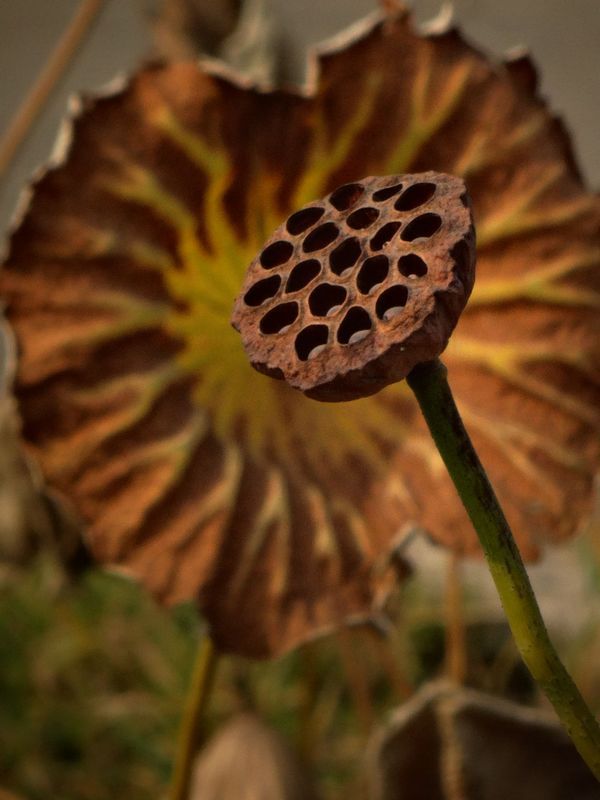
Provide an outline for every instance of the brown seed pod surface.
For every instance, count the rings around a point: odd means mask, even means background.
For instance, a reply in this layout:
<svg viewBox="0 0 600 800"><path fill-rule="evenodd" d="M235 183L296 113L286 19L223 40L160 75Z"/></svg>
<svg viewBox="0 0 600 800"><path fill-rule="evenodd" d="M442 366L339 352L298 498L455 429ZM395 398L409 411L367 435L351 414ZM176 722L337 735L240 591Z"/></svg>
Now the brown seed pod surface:
<svg viewBox="0 0 600 800"><path fill-rule="evenodd" d="M475 272L475 235L468 196L462 179L433 171L420 174L370 177L339 187L326 197L297 210L273 234L248 269L243 288L236 300L231 323L240 333L251 364L261 372L282 379L317 400L340 401L367 396L405 377L416 364L435 358L443 351L472 290Z"/></svg>

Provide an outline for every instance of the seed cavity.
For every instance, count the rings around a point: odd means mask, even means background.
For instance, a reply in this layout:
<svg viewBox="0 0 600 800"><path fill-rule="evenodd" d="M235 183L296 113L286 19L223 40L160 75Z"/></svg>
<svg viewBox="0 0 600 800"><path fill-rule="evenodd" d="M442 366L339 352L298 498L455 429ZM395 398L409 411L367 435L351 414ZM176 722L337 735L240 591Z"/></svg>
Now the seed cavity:
<svg viewBox="0 0 600 800"><path fill-rule="evenodd" d="M379 216L379 211L373 207L363 207L351 213L346 221L349 227L358 230L365 229L371 226Z"/></svg>
<svg viewBox="0 0 600 800"><path fill-rule="evenodd" d="M383 249L385 245L389 243L403 223L399 221L395 221L393 222L389 222L382 226L378 232L374 235L370 241L370 246L373 251L377 251Z"/></svg>
<svg viewBox="0 0 600 800"><path fill-rule="evenodd" d="M266 247L262 252L260 256L260 262L263 267L269 269L276 267L288 261L292 255L293 251L293 246L289 241L281 240L273 243Z"/></svg>
<svg viewBox="0 0 600 800"><path fill-rule="evenodd" d="M434 195L436 188L435 183L425 182L414 184L406 189L394 204L395 209L399 211L406 211L411 210L420 206L427 202Z"/></svg>
<svg viewBox="0 0 600 800"><path fill-rule="evenodd" d="M330 221L321 225L309 233L303 243L303 248L304 252L313 252L321 249L329 245L338 237L339 231L336 225Z"/></svg>
<svg viewBox="0 0 600 800"><path fill-rule="evenodd" d="M399 183L400 184L394 184L388 187L378 190L372 194L372 199L376 202L382 202L389 199L400 192L403 188L403 184Z"/></svg>
<svg viewBox="0 0 600 800"><path fill-rule="evenodd" d="M401 239L405 241L410 242L420 238L429 238L438 231L442 224L442 219L438 214L432 213L425 213L413 219L402 232Z"/></svg>
<svg viewBox="0 0 600 800"><path fill-rule="evenodd" d="M300 210L290 216L286 224L287 231L293 235L298 235L305 232L317 222L324 215L324 208L318 207L309 207Z"/></svg>
<svg viewBox="0 0 600 800"><path fill-rule="evenodd" d="M327 326L322 324L314 324L303 329L297 336L295 340L295 349L299 359L305 361L314 358L325 349L328 340L329 330Z"/></svg>
<svg viewBox="0 0 600 800"><path fill-rule="evenodd" d="M339 211L345 211L352 207L358 200L364 192L364 187L360 184L356 183L352 183L341 186L330 195L329 202Z"/></svg>
<svg viewBox="0 0 600 800"><path fill-rule="evenodd" d="M363 294L369 294L378 286L385 281L389 270L389 262L387 256L383 255L378 255L367 258L361 267L357 277L357 284L359 291Z"/></svg>
<svg viewBox="0 0 600 800"><path fill-rule="evenodd" d="M293 268L288 278L285 291L287 293L295 292L304 288L318 275L321 270L321 263L316 259L309 259L300 262Z"/></svg>
<svg viewBox="0 0 600 800"><path fill-rule="evenodd" d="M408 291L406 287L402 285L396 285L384 291L377 300L376 307L376 312L379 319L386 321L390 321L402 312L406 304L408 297Z"/></svg>
<svg viewBox="0 0 600 800"><path fill-rule="evenodd" d="M248 306L257 307L261 305L267 300L275 296L281 284L281 277L278 275L274 275L267 278L260 280L251 287L244 295L244 301Z"/></svg>
<svg viewBox="0 0 600 800"><path fill-rule="evenodd" d="M341 286L328 283L322 283L311 292L308 303L311 311L313 315L325 317L334 315L340 308L346 299L347 293L346 289Z"/></svg>
<svg viewBox="0 0 600 800"><path fill-rule="evenodd" d="M353 267L361 256L362 250L359 240L354 237L345 239L331 252L329 260L331 271L338 276L342 276L345 272Z"/></svg>
<svg viewBox="0 0 600 800"><path fill-rule="evenodd" d="M295 302L286 302L278 305L265 314L260 323L260 329L263 334L272 334L285 332L296 319L298 315L298 304Z"/></svg>
<svg viewBox="0 0 600 800"><path fill-rule="evenodd" d="M337 339L340 344L353 344L358 342L365 338L369 333L372 327L372 323L369 315L366 310L358 306L354 306L348 311L338 329L337 335Z"/></svg>
<svg viewBox="0 0 600 800"><path fill-rule="evenodd" d="M426 262L418 255L412 253L401 256L398 262L398 267L401 274L410 279L422 277L427 274L428 268Z"/></svg>

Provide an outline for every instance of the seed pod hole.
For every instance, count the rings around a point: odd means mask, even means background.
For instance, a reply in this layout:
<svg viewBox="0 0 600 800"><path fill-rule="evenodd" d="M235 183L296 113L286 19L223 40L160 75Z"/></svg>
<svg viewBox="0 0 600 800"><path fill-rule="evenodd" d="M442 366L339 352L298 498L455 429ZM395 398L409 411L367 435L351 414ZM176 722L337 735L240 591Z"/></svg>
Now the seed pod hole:
<svg viewBox="0 0 600 800"><path fill-rule="evenodd" d="M304 252L313 252L321 249L332 243L339 236L339 231L336 225L330 221L321 225L308 234L303 243L303 248Z"/></svg>
<svg viewBox="0 0 600 800"><path fill-rule="evenodd" d="M309 259L299 262L292 270L287 281L285 292L288 293L299 291L304 288L318 275L321 270L321 263L316 259Z"/></svg>
<svg viewBox="0 0 600 800"><path fill-rule="evenodd" d="M309 207L301 210L291 215L287 221L286 226L288 232L293 235L298 235L303 233L311 227L323 216L324 208L316 207Z"/></svg>
<svg viewBox="0 0 600 800"><path fill-rule="evenodd" d="M385 245L389 243L403 223L399 221L395 221L393 222L389 222L382 226L378 232L374 235L370 241L370 246L373 251L377 251L383 249Z"/></svg>
<svg viewBox="0 0 600 800"><path fill-rule="evenodd" d="M370 207L363 207L351 213L347 219L348 226L354 229L359 230L367 228L373 224L379 216L379 212L376 208Z"/></svg>
<svg viewBox="0 0 600 800"><path fill-rule="evenodd" d="M261 320L260 325L260 329L263 334L272 334L285 332L296 319L298 315L298 304L295 302L287 302L276 306L268 312Z"/></svg>
<svg viewBox="0 0 600 800"><path fill-rule="evenodd" d="M327 283L322 283L311 292L308 303L312 314L316 316L331 316L337 312L346 299L347 294L346 289L340 286Z"/></svg>
<svg viewBox="0 0 600 800"><path fill-rule="evenodd" d="M244 295L244 301L248 306L257 307L261 305L267 300L275 296L281 284L281 278L278 274L273 276L260 280L251 287Z"/></svg>
<svg viewBox="0 0 600 800"><path fill-rule="evenodd" d="M269 269L276 267L288 261L292 255L293 251L293 246L290 242L283 240L274 242L264 249L260 256L260 263L264 268Z"/></svg>
<svg viewBox="0 0 600 800"><path fill-rule="evenodd" d="M331 271L336 275L340 276L353 267L361 256L362 250L359 240L354 237L345 239L331 252L329 260Z"/></svg>
<svg viewBox="0 0 600 800"><path fill-rule="evenodd" d="M395 209L401 211L407 211L416 208L425 203L434 196L436 185L429 182L423 182L414 184L406 189L394 204Z"/></svg>
<svg viewBox="0 0 600 800"><path fill-rule="evenodd" d="M438 214L432 213L425 213L413 219L402 232L401 236L402 240L409 242L419 238L429 238L438 231L442 223L442 219Z"/></svg>
<svg viewBox="0 0 600 800"><path fill-rule="evenodd" d="M329 334L329 330L327 326L322 324L314 324L303 329L298 335L295 340L295 348L297 355L300 360L305 361L315 357L324 350L327 344Z"/></svg>
<svg viewBox="0 0 600 800"><path fill-rule="evenodd" d="M418 255L410 253L400 257L398 264L399 271L404 276L410 279L414 279L426 275L428 270L426 262Z"/></svg>
<svg viewBox="0 0 600 800"><path fill-rule="evenodd" d="M349 209L356 203L363 193L364 189L362 185L355 183L344 185L335 190L330 196L329 201L338 211L344 211Z"/></svg>
<svg viewBox="0 0 600 800"><path fill-rule="evenodd" d="M357 277L357 285L360 292L364 294L369 294L387 278L389 267L389 262L387 256L383 255L377 255L366 259L361 267Z"/></svg>
<svg viewBox="0 0 600 800"><path fill-rule="evenodd" d="M400 192L403 187L403 183L398 183L384 188L377 191L373 193L372 198L375 202L381 202L385 201L389 199Z"/></svg>
<svg viewBox="0 0 600 800"><path fill-rule="evenodd" d="M408 297L408 291L406 287L401 285L396 285L384 291L377 300L376 307L376 311L378 318L385 321L389 321L400 314L406 304Z"/></svg>
<svg viewBox="0 0 600 800"><path fill-rule="evenodd" d="M372 328L372 323L369 315L366 310L358 306L353 306L347 313L339 327L337 334L337 339L340 344L354 344L360 341L366 337Z"/></svg>
<svg viewBox="0 0 600 800"><path fill-rule="evenodd" d="M282 379L312 398L329 401L344 401L375 393L391 382L405 378L419 361L438 357L473 286L475 262L474 231L470 202L465 199L465 183L459 178L430 171L413 175L368 176L349 183L301 207L291 209L286 219L277 227L250 264L242 292L236 298L231 321L240 334L249 359L260 372Z"/></svg>

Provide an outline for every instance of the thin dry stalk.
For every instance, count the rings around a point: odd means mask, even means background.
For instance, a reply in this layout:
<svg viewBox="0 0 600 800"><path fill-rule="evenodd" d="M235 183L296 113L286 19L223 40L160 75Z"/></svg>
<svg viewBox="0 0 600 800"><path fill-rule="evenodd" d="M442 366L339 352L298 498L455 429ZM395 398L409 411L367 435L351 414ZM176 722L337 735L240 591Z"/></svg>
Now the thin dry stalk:
<svg viewBox="0 0 600 800"><path fill-rule="evenodd" d="M376 715L371 695L369 681L364 662L356 651L351 634L347 627L342 625L336 633L340 659L356 710L358 719L363 732L369 733L376 721Z"/></svg>
<svg viewBox="0 0 600 800"><path fill-rule="evenodd" d="M29 92L21 104L0 141L0 177L6 172L19 148L27 136L34 122L44 106L52 91L64 73L78 49L82 44L103 6L105 0L83 0L71 22L40 72Z"/></svg>
<svg viewBox="0 0 600 800"><path fill-rule="evenodd" d="M446 646L445 671L448 678L461 686L465 681L467 666L466 635L462 591L461 571L459 555L451 551L448 556L448 564L445 584L445 588Z"/></svg>

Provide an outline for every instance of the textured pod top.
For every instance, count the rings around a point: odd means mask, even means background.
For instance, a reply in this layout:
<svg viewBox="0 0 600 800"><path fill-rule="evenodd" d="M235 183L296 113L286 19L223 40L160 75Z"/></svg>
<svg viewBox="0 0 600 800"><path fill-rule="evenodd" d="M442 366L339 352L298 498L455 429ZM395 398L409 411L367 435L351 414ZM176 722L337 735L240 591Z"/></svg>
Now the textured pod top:
<svg viewBox="0 0 600 800"><path fill-rule="evenodd" d="M317 400L342 401L369 395L405 377L416 364L435 358L443 351L472 290L475 272L475 238L469 199L462 179L429 171L423 174L370 177L338 188L325 198L296 211L278 228L249 267L243 288L235 303L231 324L240 332L249 360L257 370L282 379Z"/></svg>

